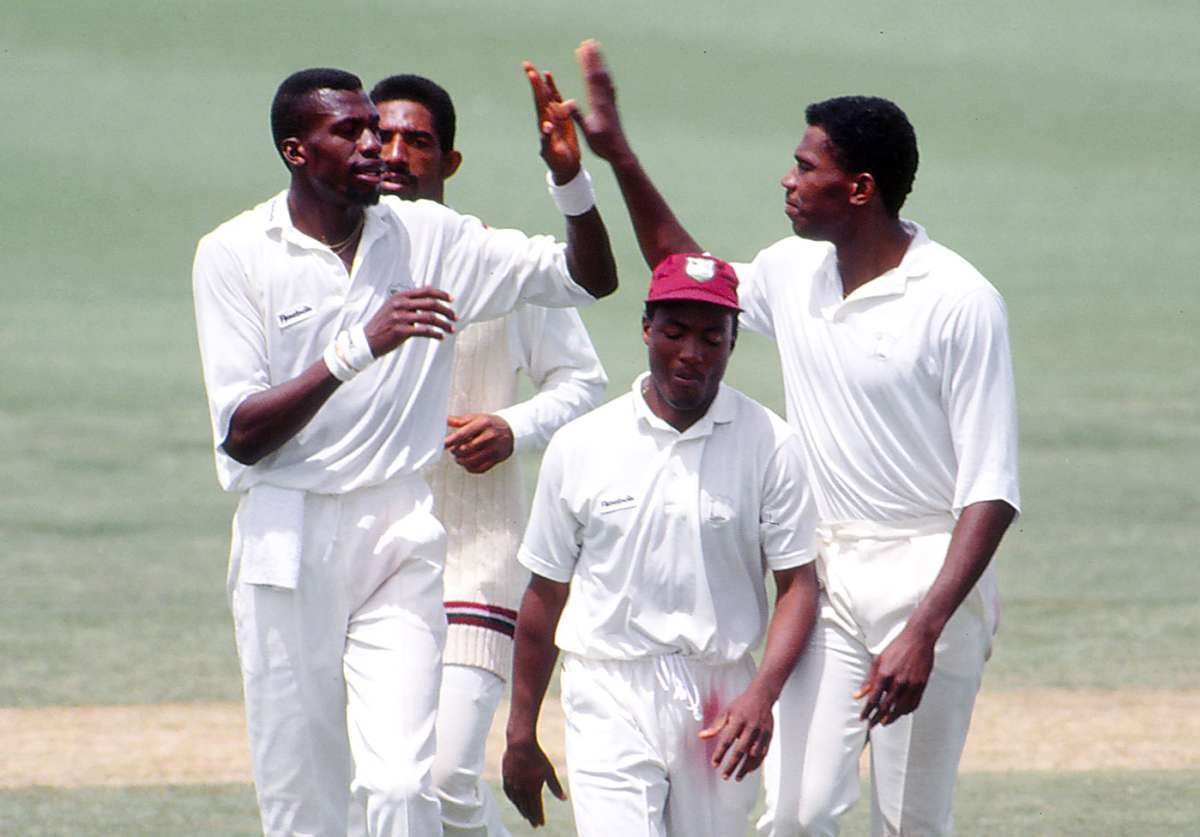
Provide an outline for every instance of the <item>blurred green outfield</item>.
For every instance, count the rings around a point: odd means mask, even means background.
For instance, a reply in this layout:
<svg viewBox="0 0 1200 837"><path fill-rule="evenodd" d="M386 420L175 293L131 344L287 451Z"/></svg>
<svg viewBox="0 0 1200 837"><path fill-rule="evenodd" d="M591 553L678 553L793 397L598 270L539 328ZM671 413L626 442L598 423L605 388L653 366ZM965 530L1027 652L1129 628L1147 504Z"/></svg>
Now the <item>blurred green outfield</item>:
<svg viewBox="0 0 1200 837"><path fill-rule="evenodd" d="M496 225L559 233L562 224L545 194L520 59L556 70L566 96L580 91L571 51L583 37L599 37L615 72L628 130L649 169L694 235L717 254L741 259L789 233L777 184L802 129L804 103L838 93L871 92L894 98L910 113L921 143L922 165L906 213L976 264L1008 299L1021 404L1024 515L1001 553L1004 625L984 687L1199 687L1200 577L1193 554L1200 532L1200 287L1197 283L1200 169L1200 16L1193 2L947 4L661 2L657 3L315 2L0 2L3 187L0 191L0 469L7 487L0 495L0 705L139 703L240 697L223 584L231 500L215 486L191 312L189 266L198 236L287 185L266 126L274 86L294 68L324 64L351 68L368 84L393 71L418 71L440 80L456 98L465 165L448 190L449 202ZM160 808L142 792L0 792L0 833L233 833L233 824L183 832L132 825ZM610 174L591 160L625 282L617 297L584 313L618 394L644 364L637 317L646 275ZM1120 774L1126 794L1104 792L1095 777L1056 774L1044 780L1050 823L1030 820L1021 833L1090 834L1077 813L1109 799L1131 823L1161 804L1162 775ZM728 380L779 409L783 400L772 346L749 336L740 342ZM964 779L964 793L1036 801L1040 779L1022 774ZM1006 833L987 817L1005 815L963 799L961 833ZM1174 795L1177 819L1128 833L1175 833L1200 810ZM98 805L130 827L97 826L86 811ZM206 794L164 791L163 809ZM48 831L15 828L13 822L62 822Z"/></svg>

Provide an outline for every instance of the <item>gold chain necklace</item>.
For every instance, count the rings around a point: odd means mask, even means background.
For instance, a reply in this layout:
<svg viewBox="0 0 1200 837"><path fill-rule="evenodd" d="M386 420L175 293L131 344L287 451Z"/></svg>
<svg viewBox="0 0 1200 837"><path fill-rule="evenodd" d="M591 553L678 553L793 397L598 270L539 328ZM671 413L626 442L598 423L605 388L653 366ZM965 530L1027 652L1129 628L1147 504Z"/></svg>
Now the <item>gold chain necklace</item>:
<svg viewBox="0 0 1200 837"><path fill-rule="evenodd" d="M340 257L342 251L346 249L351 242L360 234L364 226L365 220L365 212L361 213L357 223L348 236L341 241L336 243L327 244L327 247Z"/></svg>

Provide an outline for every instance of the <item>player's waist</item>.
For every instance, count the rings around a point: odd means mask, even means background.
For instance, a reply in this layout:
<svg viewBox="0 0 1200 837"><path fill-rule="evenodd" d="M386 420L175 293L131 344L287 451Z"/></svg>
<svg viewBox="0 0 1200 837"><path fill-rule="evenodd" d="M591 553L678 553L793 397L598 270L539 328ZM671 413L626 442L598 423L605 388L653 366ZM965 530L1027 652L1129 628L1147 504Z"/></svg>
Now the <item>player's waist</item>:
<svg viewBox="0 0 1200 837"><path fill-rule="evenodd" d="M900 540L928 535L950 533L953 529L956 521L952 514L935 514L903 520L887 521L857 520L837 520L820 522L816 528L817 543L828 545L835 543L867 539L876 540Z"/></svg>

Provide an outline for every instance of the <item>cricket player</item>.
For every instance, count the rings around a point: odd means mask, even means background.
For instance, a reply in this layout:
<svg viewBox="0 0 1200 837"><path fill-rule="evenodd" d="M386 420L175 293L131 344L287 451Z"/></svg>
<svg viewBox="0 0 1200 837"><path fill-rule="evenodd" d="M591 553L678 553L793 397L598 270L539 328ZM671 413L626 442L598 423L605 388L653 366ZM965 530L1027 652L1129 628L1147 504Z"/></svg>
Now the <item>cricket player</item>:
<svg viewBox="0 0 1200 837"><path fill-rule="evenodd" d="M528 511L516 452L542 449L559 426L601 404L608 380L577 311L522 305L506 316L459 331L451 377L449 432L444 442L446 453L428 473L436 514L448 530L444 599L448 626L436 727L437 749L431 773L446 837L508 837L494 799L482 777L487 737L511 672L513 633L520 599L530 576L515 558ZM456 115L452 99L442 87L427 78L407 74L388 77L375 85L370 94L380 114L381 157L386 167L381 190L402 199L444 202L445 181L459 169L463 156L454 146ZM535 395L517 403L518 371L533 383Z"/></svg>
<svg viewBox="0 0 1200 837"><path fill-rule="evenodd" d="M431 512L431 494L419 471L439 457L445 428L455 327L503 314L523 302L572 307L611 292L617 284L611 251L561 105L539 76L538 121L553 194L567 216L567 243L494 229L430 202L379 201L383 172L377 112L356 76L337 69L311 69L292 74L280 85L270 110L273 138L291 178L287 190L220 226L199 242L193 274L197 325L220 483L241 496L234 521L229 591L243 676L252 765L265 835L344 835L352 792L363 807L369 835L438 835L442 829L430 778L445 619L441 593L446 532Z"/></svg>
<svg viewBox="0 0 1200 837"><path fill-rule="evenodd" d="M641 327L650 365L628 393L562 428L547 448L519 558L533 574L518 615L513 693L503 766L505 792L532 826L543 824L542 784L565 799L553 767L537 743L536 722L558 650L564 653L561 687L566 726L566 757L577 833L582 836L721 837L744 834L759 784L744 779L758 768L772 741L772 706L809 637L818 604L813 547L814 516L801 444L783 420L721 381L736 338L737 280L730 265L702 254L668 256L653 272ZM769 625L765 572L773 572L778 596ZM767 630L766 648L757 671L751 655Z"/></svg>
<svg viewBox="0 0 1200 837"><path fill-rule="evenodd" d="M997 290L970 264L899 213L914 180L918 157L915 133L903 112L891 101L850 95L812 104L806 110L807 125L783 182L785 211L795 235L761 251L751 263L735 265L741 284L741 325L776 339L791 422L805 443L820 521L817 565L822 587L820 616L812 645L789 680L776 709L778 733L765 768L768 810L759 825L762 835L831 835L859 795L858 758L869 742L872 762L872 826L874 835L942 835L951 833L953 789L975 699L997 622L998 600L991 559L1019 508L1016 407L1005 306ZM621 128L610 76L593 41L580 47L591 111L585 116L572 108L591 148L612 164L648 264L673 253L698 250L639 164Z"/></svg>

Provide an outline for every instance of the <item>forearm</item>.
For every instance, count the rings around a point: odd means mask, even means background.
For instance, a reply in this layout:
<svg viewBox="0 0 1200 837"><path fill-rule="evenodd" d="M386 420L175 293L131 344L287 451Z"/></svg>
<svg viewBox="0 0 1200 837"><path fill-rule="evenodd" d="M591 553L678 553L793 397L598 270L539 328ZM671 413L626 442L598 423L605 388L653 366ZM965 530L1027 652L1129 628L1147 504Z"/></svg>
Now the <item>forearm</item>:
<svg viewBox="0 0 1200 837"><path fill-rule="evenodd" d="M547 587L556 583L535 577L524 595L519 612L514 640L514 665L510 711L506 734L510 746L535 741L538 717L558 655L554 640L554 634L566 597L566 585L560 585L563 589L560 596L558 591Z"/></svg>
<svg viewBox="0 0 1200 837"><path fill-rule="evenodd" d="M929 590L915 609L909 620L909 626L935 640L984 572L999 545L1004 533L1017 513L1012 506L1000 499L972 504L964 508L953 530L945 561Z"/></svg>
<svg viewBox="0 0 1200 837"><path fill-rule="evenodd" d="M632 151L628 150L610 161L638 240L639 247L648 266L652 268L669 255L682 252L693 253L701 252L702 248L683 227Z"/></svg>
<svg viewBox="0 0 1200 837"><path fill-rule="evenodd" d="M557 430L571 420L595 408L602 402L605 388L603 378L587 380L569 374L556 375L544 388L529 399L495 412L512 427L516 451L543 449Z"/></svg>
<svg viewBox="0 0 1200 837"><path fill-rule="evenodd" d="M310 421L340 385L340 381L332 375L323 360L319 360L300 375L289 381L246 398L233 414L228 433L222 445L223 450L232 458L245 465L252 465L275 451L292 438Z"/></svg>
<svg viewBox="0 0 1200 837"><path fill-rule="evenodd" d="M598 209L594 206L582 215L566 216L566 233L567 239L566 258L569 271L573 280L596 298L607 296L616 290L618 283L617 271L606 228Z"/></svg>
<svg viewBox="0 0 1200 837"><path fill-rule="evenodd" d="M775 573L777 591L776 604L769 624L763 656L754 680L754 688L762 689L772 704L777 699L785 683L808 644L816 618L818 606L818 584L814 564L810 564Z"/></svg>

